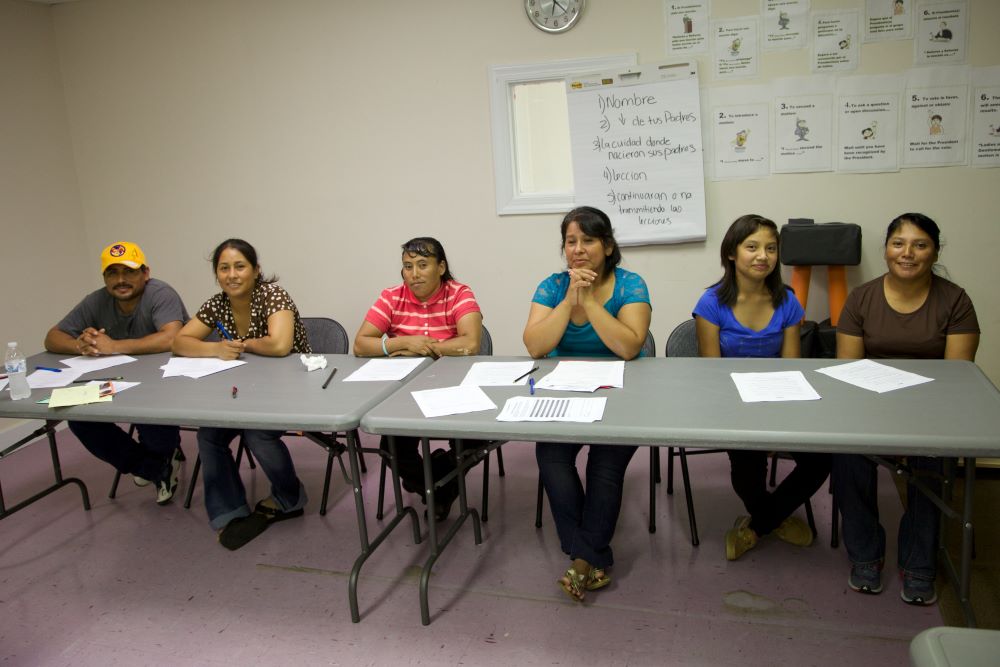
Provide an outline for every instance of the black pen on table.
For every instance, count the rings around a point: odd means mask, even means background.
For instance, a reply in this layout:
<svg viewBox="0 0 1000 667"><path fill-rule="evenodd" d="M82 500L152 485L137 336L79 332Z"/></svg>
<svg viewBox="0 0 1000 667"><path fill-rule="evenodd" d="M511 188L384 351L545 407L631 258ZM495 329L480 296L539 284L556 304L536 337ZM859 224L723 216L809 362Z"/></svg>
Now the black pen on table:
<svg viewBox="0 0 1000 667"><path fill-rule="evenodd" d="M72 383L86 383L94 381L104 382L109 381L122 381L124 377L120 376L114 377L99 378L85 379L81 379L73 380Z"/></svg>
<svg viewBox="0 0 1000 667"><path fill-rule="evenodd" d="M537 366L520 376L514 380L514 384L520 381L534 372L540 369Z"/></svg>
<svg viewBox="0 0 1000 667"><path fill-rule="evenodd" d="M331 372L322 386L322 389L326 389L329 384L337 371L337 367L333 368Z"/></svg>

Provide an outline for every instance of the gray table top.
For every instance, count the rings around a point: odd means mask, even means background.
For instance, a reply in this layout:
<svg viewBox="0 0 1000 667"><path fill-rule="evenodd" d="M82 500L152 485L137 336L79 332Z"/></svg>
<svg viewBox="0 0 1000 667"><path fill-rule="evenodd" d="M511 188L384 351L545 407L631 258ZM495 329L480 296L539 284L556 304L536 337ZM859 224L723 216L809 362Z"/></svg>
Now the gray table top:
<svg viewBox="0 0 1000 667"><path fill-rule="evenodd" d="M137 361L84 375L81 379L116 376L143 384L116 395L111 402L52 409L35 402L50 395L51 389L35 389L29 399L12 401L7 391L0 392L0 417L163 424L268 429L290 429L310 431L342 431L357 428L362 415L398 388L403 382L342 382L347 376L368 360L350 355L326 355L329 367L308 373L296 354L281 359L247 354L242 357L247 363L236 368L197 379L183 377L163 378L160 368L170 357L169 353L150 355L136 355ZM37 366L63 367L58 361L69 356L44 353L29 358L29 372ZM338 371L326 389L320 388L334 366ZM238 388L238 398L232 398L233 386Z"/></svg>
<svg viewBox="0 0 1000 667"><path fill-rule="evenodd" d="M434 362L362 418L361 428L369 433L417 436L615 444L705 446L786 451L806 450L875 454L917 454L947 456L1000 456L1000 393L973 362L929 360L890 360L881 363L934 378L932 382L879 395L818 373L814 369L845 362L826 359L731 359L663 358L639 359L626 363L624 389L600 389L593 395L609 397L603 421L590 424L546 422L499 422L495 419L508 397L528 394L527 387L483 387L499 409L489 411L425 419L409 392L459 384L475 358L444 358ZM730 372L762 372L800 369L823 399L816 401L761 403L742 403ZM539 380L555 366L557 359L537 360ZM588 396L582 393L538 391L537 395ZM492 361L524 361L517 357L490 357Z"/></svg>

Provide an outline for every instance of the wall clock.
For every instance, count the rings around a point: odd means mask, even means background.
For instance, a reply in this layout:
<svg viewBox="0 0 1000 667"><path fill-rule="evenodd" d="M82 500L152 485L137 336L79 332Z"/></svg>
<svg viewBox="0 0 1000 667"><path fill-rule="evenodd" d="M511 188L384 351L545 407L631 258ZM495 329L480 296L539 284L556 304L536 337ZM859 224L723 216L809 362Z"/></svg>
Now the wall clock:
<svg viewBox="0 0 1000 667"><path fill-rule="evenodd" d="M576 25L584 9L586 0L525 0L525 10L529 19L537 28L548 33L561 33L567 31Z"/></svg>

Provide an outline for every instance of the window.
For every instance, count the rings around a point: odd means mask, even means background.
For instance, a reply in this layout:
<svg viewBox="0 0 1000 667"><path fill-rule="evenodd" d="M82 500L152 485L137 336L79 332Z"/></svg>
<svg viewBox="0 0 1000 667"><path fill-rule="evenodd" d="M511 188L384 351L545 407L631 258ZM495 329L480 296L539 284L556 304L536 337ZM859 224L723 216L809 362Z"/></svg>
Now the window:
<svg viewBox="0 0 1000 667"><path fill-rule="evenodd" d="M491 67L491 106L497 214L501 215L564 212L573 206L574 200L570 140L564 79L571 76L597 73L634 65L637 57L630 55L558 61L535 64Z"/></svg>

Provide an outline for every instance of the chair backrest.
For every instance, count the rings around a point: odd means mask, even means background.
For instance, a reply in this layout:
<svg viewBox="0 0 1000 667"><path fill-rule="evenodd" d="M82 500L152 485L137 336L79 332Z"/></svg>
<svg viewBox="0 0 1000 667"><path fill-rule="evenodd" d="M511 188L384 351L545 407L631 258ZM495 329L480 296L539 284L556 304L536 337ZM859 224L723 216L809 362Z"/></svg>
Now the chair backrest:
<svg viewBox="0 0 1000 667"><path fill-rule="evenodd" d="M693 318L683 322L675 327L669 336L666 344L665 353L667 357L695 357L699 356L696 332L695 321Z"/></svg>
<svg viewBox="0 0 1000 667"><path fill-rule="evenodd" d="M316 353L345 354L349 353L349 340L346 331L336 320L325 317L304 317L302 319L311 348Z"/></svg>
<svg viewBox="0 0 1000 667"><path fill-rule="evenodd" d="M649 358L655 357L656 351L655 340L651 332L647 331L647 335L642 347L642 355Z"/></svg>
<svg viewBox="0 0 1000 667"><path fill-rule="evenodd" d="M493 352L492 338L488 330L484 324L482 327L482 331L479 355L492 356Z"/></svg>

